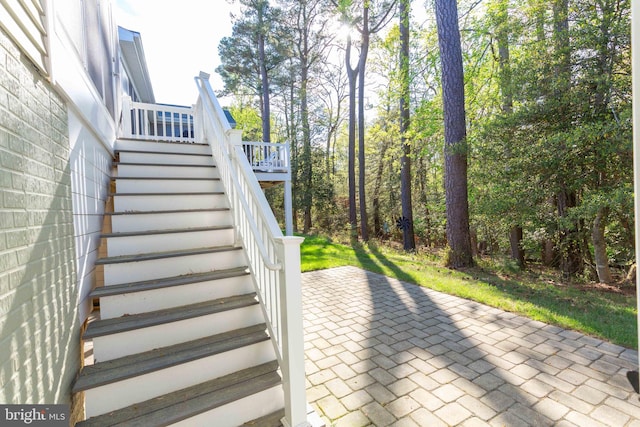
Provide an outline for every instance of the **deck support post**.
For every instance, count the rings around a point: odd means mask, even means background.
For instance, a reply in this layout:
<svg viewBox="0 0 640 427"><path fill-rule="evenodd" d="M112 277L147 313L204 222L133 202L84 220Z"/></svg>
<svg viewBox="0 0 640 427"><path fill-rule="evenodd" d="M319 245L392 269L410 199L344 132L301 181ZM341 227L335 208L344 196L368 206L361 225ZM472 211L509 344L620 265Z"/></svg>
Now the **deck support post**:
<svg viewBox="0 0 640 427"><path fill-rule="evenodd" d="M292 196L292 187L291 180L290 176L284 183L284 203L285 225L285 234L288 236L293 236L293 219Z"/></svg>

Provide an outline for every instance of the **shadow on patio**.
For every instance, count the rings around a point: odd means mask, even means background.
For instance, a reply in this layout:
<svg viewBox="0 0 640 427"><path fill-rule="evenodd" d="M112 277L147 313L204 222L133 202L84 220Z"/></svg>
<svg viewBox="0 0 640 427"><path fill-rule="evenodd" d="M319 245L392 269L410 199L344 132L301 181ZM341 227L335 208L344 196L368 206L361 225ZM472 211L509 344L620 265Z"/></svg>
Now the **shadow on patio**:
<svg viewBox="0 0 640 427"><path fill-rule="evenodd" d="M501 426L602 425L621 426L630 425L640 419L640 401L625 376L629 369L637 369L637 352L589 337L479 304L352 267L341 267L303 274L303 290L307 384L307 399L331 425L341 426L396 425L417 426L478 425ZM374 252L378 262L397 268L379 253Z"/></svg>

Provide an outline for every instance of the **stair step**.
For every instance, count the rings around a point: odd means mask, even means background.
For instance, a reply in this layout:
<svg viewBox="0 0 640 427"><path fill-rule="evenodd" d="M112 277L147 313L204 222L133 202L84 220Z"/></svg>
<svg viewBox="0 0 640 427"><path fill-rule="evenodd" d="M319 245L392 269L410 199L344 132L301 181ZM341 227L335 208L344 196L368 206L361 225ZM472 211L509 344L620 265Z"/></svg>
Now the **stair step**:
<svg viewBox="0 0 640 427"><path fill-rule="evenodd" d="M104 285L108 286L139 281L159 279L195 273L202 273L239 267L247 265L247 259L244 251L241 247L233 245L186 249L171 251L126 255L116 255L95 260L97 265L103 265L104 273Z"/></svg>
<svg viewBox="0 0 640 427"><path fill-rule="evenodd" d="M115 151L135 151L158 152L198 153L211 155L211 150L208 144L201 143L158 141L151 141L121 138L116 140Z"/></svg>
<svg viewBox="0 0 640 427"><path fill-rule="evenodd" d="M190 228L199 226L230 225L232 221L229 207L204 209L157 210L153 211L137 212L111 212L104 214L110 217L113 230L126 231L149 230L180 228Z"/></svg>
<svg viewBox="0 0 640 427"><path fill-rule="evenodd" d="M283 425L281 421L285 414L284 408L251 421L244 423L243 426L249 427L282 427Z"/></svg>
<svg viewBox="0 0 640 427"><path fill-rule="evenodd" d="M281 379L277 371L278 367L277 362L273 361L240 371L184 389L152 399L78 423L77 427L101 427L125 425L157 426L171 424L191 417L270 388L280 383ZM253 424L266 427L278 424Z"/></svg>
<svg viewBox="0 0 640 427"><path fill-rule="evenodd" d="M115 184L116 194L137 193L169 193L192 192L216 192L223 191L223 185L219 178L211 177L159 177L155 178L151 177L115 177L111 179Z"/></svg>
<svg viewBox="0 0 640 427"><path fill-rule="evenodd" d="M157 181L161 182L168 181L182 181L186 182L195 181L219 181L221 178L213 177L152 177L140 176L138 177L134 176L120 177L116 176L109 179L112 181L119 181L134 180Z"/></svg>
<svg viewBox="0 0 640 427"><path fill-rule="evenodd" d="M135 282L118 285L104 286L96 288L90 294L91 298L100 298L117 295L140 292L179 286L202 282L241 276L245 276L249 274L247 267L239 267L235 268L203 273L193 274L161 279Z"/></svg>
<svg viewBox="0 0 640 427"><path fill-rule="evenodd" d="M96 265L103 265L136 262L162 259L194 255L241 250L241 247L233 246L222 246L218 247L197 248L185 250L157 252L142 254L117 256L100 258L95 261Z"/></svg>
<svg viewBox="0 0 640 427"><path fill-rule="evenodd" d="M182 206L194 209L210 209L228 207L228 202L224 191L218 191L214 192L195 192L173 193L121 193L109 194L113 197L114 211L121 212L139 211L140 212L162 210L176 206Z"/></svg>
<svg viewBox="0 0 640 427"><path fill-rule="evenodd" d="M184 233L205 231L224 230L234 228L230 225L224 225L222 226L214 226L202 227L171 229L154 230L132 231L105 233L100 236L103 238L134 237L135 236L145 236L163 234L167 234Z"/></svg>
<svg viewBox="0 0 640 427"><path fill-rule="evenodd" d="M139 153L148 154L171 155L195 156L199 156L206 157L210 158L212 154L208 153L188 152L176 150L156 151L147 150L127 149L118 149L114 151L119 155L124 153L139 154Z"/></svg>
<svg viewBox="0 0 640 427"><path fill-rule="evenodd" d="M216 226L173 229L116 232L114 233L106 233L100 236L106 241L107 256L118 256L140 254L158 251L166 251L171 250L176 251L209 246L213 244L220 246L234 245L235 237L232 225Z"/></svg>
<svg viewBox="0 0 640 427"><path fill-rule="evenodd" d="M98 320L89 324L83 336L83 339L88 339L140 329L203 316L230 310L246 307L258 304L255 292L250 294L240 295L173 308L119 317L120 318Z"/></svg>
<svg viewBox="0 0 640 427"><path fill-rule="evenodd" d="M72 388L73 393L83 391L124 380L188 362L268 340L269 338L266 332L266 326L264 323L166 347L156 349L133 355L94 364L84 367Z"/></svg>
<svg viewBox="0 0 640 427"><path fill-rule="evenodd" d="M114 162L114 166L117 166L116 178L133 176L141 177L147 177L151 178L160 176L177 178L218 177L219 173L216 166L212 165L184 165L137 163Z"/></svg>
<svg viewBox="0 0 640 427"><path fill-rule="evenodd" d="M218 167L213 164L202 165L182 164L173 164L155 163L133 162L127 162L117 161L112 164L117 167L122 166L159 166L169 168L180 168L184 169L195 168L211 169L215 169Z"/></svg>
<svg viewBox="0 0 640 427"><path fill-rule="evenodd" d="M121 288L116 291L125 293L110 294L110 289L122 285L112 285L95 289L100 289L100 315L102 319L117 318L121 316L160 310L233 296L255 292L253 281L246 267L242 266L238 268L217 271L213 274L209 273L198 274L194 273L181 276L176 275L171 278L161 278L154 281L136 282L141 285L128 286L130 282L125 284L126 288ZM224 323L230 329L235 328L230 323L231 319L227 319ZM206 321L214 321L209 316ZM201 321L205 321L205 318L197 318ZM208 325L209 329L216 325ZM247 326L243 324L235 327Z"/></svg>
<svg viewBox="0 0 640 427"><path fill-rule="evenodd" d="M119 162L128 163L158 164L167 165L213 165L213 158L211 154L189 153L156 152L142 151L134 151L122 150L117 152Z"/></svg>

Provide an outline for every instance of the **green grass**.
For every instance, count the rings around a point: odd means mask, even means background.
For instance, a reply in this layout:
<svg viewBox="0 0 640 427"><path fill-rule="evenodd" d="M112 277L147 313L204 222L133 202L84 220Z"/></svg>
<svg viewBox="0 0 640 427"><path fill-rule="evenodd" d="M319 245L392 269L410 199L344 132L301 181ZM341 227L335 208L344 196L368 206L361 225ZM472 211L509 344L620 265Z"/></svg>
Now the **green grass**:
<svg viewBox="0 0 640 427"><path fill-rule="evenodd" d="M451 270L440 266L438 256L426 253L409 253L373 243L368 244L342 245L320 236L304 236L305 240L301 247L302 271L310 271L348 265L355 266L449 294L458 296L526 316L532 319L574 330L604 339L626 347L637 349L638 345L636 297L590 289L573 284L564 284L549 272L520 272L507 263L503 265L481 260L478 267L461 271Z"/></svg>

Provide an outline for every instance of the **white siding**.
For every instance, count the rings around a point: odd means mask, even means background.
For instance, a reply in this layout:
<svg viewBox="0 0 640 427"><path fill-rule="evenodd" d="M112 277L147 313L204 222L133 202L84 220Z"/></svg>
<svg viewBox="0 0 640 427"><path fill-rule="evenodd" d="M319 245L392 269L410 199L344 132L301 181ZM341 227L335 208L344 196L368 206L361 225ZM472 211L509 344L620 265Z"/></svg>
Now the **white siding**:
<svg viewBox="0 0 640 427"><path fill-rule="evenodd" d="M79 306L79 319L84 320L90 311L90 301L88 295L95 283L94 267L99 243L105 204L107 196L112 158L110 153L105 147L83 124L79 116L71 110L69 112L70 156L72 183L73 217L78 270Z"/></svg>
<svg viewBox="0 0 640 427"><path fill-rule="evenodd" d="M42 71L46 71L46 49L45 38L44 9L41 1L37 0L3 0L0 4L0 27L3 28L28 56L33 63Z"/></svg>
<svg viewBox="0 0 640 427"><path fill-rule="evenodd" d="M50 20L52 26L49 31L51 74L55 86L67 99L77 113L84 127L91 130L108 151L113 152L116 132L116 125L109 109L113 109L113 100L105 101L105 98L113 98L112 81L111 58L113 45L115 46L115 30L111 24L109 1L102 1L100 8L101 24L98 28L84 26L89 22L94 22L83 17L83 2L79 0L67 0L63 1L51 1ZM103 63L108 68L98 75L94 75L97 85L89 74L87 54L88 44L96 38L106 41L101 50L108 54ZM102 34L88 37L87 33L98 31ZM91 0L92 4L97 0ZM93 12L97 13L96 7Z"/></svg>

